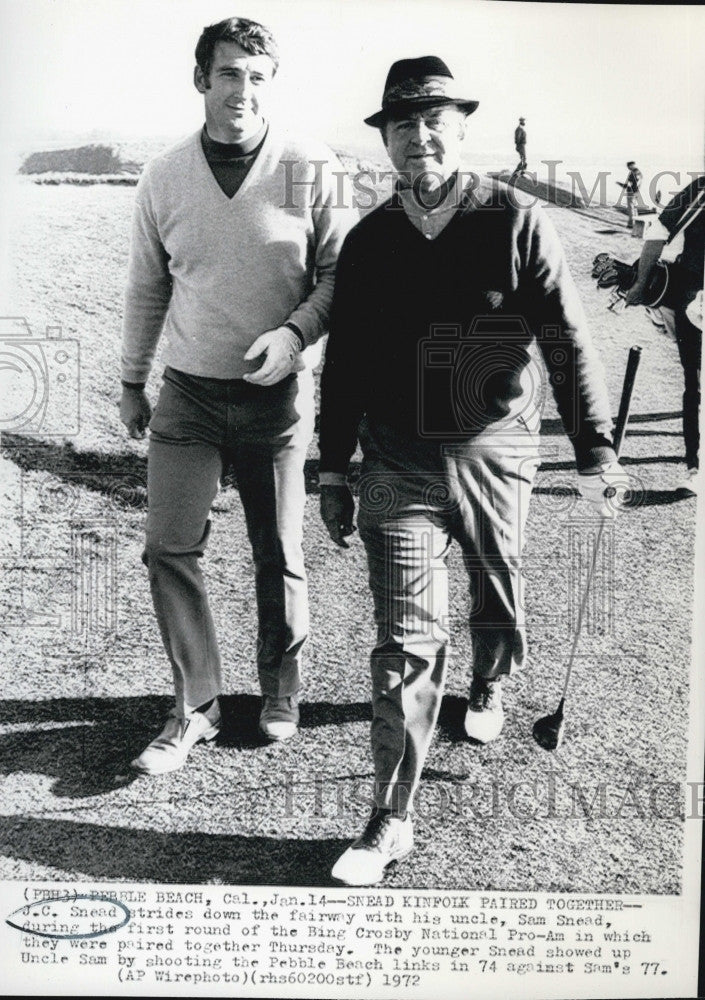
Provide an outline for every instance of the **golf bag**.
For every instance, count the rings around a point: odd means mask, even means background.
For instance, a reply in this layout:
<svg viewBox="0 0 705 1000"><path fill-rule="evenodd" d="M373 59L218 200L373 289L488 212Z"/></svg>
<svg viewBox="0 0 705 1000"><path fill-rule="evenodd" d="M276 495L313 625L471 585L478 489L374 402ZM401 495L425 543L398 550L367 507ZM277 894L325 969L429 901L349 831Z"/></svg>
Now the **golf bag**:
<svg viewBox="0 0 705 1000"><path fill-rule="evenodd" d="M686 307L695 297L698 290L692 288L693 278L689 271L676 262L666 262L660 261L652 268L643 295L643 304L648 308L667 307L673 309ZM638 260L631 264L620 261L606 253L599 253L593 261L592 277L597 280L598 288L613 288L609 308L613 310L621 306L626 295L637 279Z"/></svg>

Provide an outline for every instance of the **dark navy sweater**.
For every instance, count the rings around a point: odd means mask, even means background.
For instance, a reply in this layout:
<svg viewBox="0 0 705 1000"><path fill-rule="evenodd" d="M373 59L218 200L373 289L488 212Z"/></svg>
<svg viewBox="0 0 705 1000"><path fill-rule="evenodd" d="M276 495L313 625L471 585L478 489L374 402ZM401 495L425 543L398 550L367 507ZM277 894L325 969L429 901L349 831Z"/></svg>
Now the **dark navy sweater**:
<svg viewBox="0 0 705 1000"><path fill-rule="evenodd" d="M515 191L487 185L465 193L454 216L438 237L428 241L410 222L397 195L368 215L348 234L339 257L322 386L320 471L345 473L357 442L357 428L362 417L390 428L421 444L466 441L492 424L538 413L546 375L581 470L614 458L611 435L612 423L602 370L560 242L548 217ZM545 362L543 385L537 384L537 347Z"/></svg>

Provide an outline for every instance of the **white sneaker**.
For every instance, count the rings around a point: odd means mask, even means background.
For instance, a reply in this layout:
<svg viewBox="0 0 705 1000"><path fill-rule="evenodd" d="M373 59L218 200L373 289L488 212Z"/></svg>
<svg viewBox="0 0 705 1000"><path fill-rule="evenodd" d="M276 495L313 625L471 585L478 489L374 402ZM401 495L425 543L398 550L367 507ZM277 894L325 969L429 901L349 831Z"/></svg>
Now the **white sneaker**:
<svg viewBox="0 0 705 1000"><path fill-rule="evenodd" d="M465 732L469 738L483 744L491 742L498 737L502 729L504 721L504 714L502 704L500 678L490 680L474 676L471 685L464 724Z"/></svg>
<svg viewBox="0 0 705 1000"><path fill-rule="evenodd" d="M355 886L374 885L382 880L385 869L388 865L409 855L413 849L414 844L412 819L410 813L403 819L387 811L375 810L361 836L343 853L334 866L331 873L333 878L347 885Z"/></svg>
<svg viewBox="0 0 705 1000"><path fill-rule="evenodd" d="M173 709L162 731L131 764L132 768L144 774L155 775L171 772L183 766L192 747L201 740L211 740L219 733L221 722L221 716L217 697L206 713L196 711L187 718L179 717Z"/></svg>
<svg viewBox="0 0 705 1000"><path fill-rule="evenodd" d="M675 493L686 496L697 496L701 487L701 478L699 470L696 466L688 469L685 477L675 486Z"/></svg>

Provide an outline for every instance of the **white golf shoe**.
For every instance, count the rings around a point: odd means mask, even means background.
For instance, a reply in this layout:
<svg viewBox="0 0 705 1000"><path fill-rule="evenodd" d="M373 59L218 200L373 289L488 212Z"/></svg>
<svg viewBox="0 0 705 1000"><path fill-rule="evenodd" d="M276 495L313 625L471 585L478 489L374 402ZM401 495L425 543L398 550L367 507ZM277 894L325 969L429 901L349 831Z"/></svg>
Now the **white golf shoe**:
<svg viewBox="0 0 705 1000"><path fill-rule="evenodd" d="M219 733L221 722L221 716L217 697L205 713L197 711L185 718L177 716L176 710L172 710L162 731L131 764L132 768L144 774L155 775L167 773L178 769L183 766L192 747L201 740L211 740Z"/></svg>
<svg viewBox="0 0 705 1000"><path fill-rule="evenodd" d="M333 878L347 885L355 886L374 885L380 882L388 865L409 855L413 849L414 842L412 821L410 813L403 819L387 811L375 810L372 815L363 833L341 856L333 867L331 874Z"/></svg>
<svg viewBox="0 0 705 1000"><path fill-rule="evenodd" d="M501 692L501 678L489 679L474 676L471 685L464 723L465 732L469 738L483 744L491 742L498 737L502 729L504 721Z"/></svg>

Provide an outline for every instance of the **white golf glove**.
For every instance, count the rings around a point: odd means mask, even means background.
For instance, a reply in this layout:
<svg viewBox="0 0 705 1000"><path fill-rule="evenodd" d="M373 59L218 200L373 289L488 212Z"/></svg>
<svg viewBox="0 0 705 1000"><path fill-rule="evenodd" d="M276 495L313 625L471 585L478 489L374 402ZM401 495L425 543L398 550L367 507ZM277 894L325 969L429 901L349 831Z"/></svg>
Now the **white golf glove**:
<svg viewBox="0 0 705 1000"><path fill-rule="evenodd" d="M617 461L605 465L597 472L578 475L578 488L582 497L589 501L596 513L605 518L615 518L622 505L626 492L629 487L629 477Z"/></svg>
<svg viewBox="0 0 705 1000"><path fill-rule="evenodd" d="M702 330L703 328L703 290L700 290L693 301L686 307L686 316L693 325Z"/></svg>
<svg viewBox="0 0 705 1000"><path fill-rule="evenodd" d="M263 362L258 370L243 376L244 380L256 385L270 386L275 384L291 373L303 370L305 366L301 354L301 344L299 338L290 328L284 326L262 333L250 347L244 357L244 361L251 361L265 354Z"/></svg>

